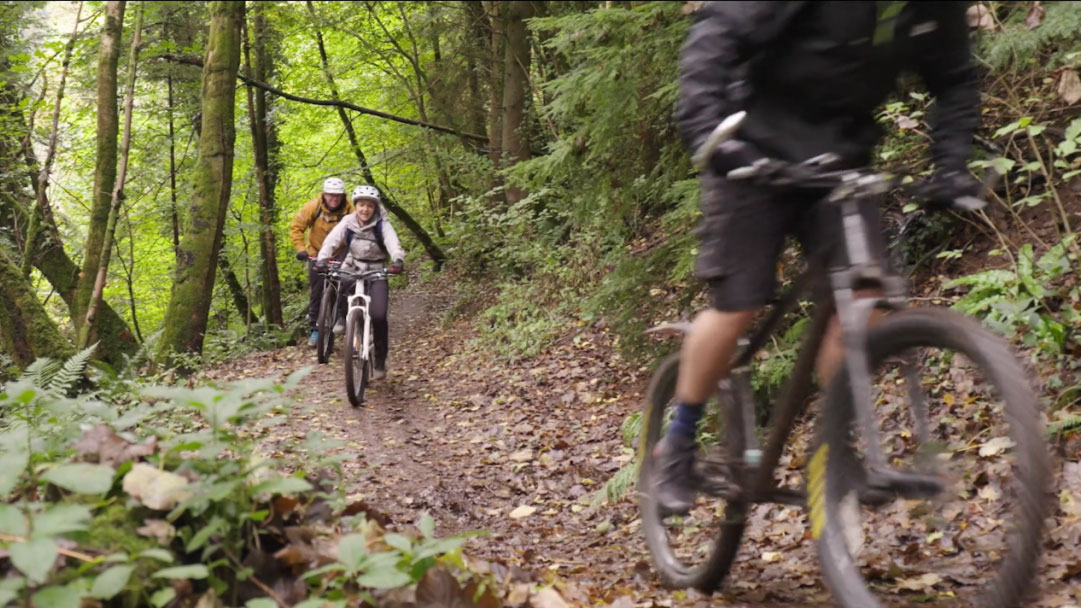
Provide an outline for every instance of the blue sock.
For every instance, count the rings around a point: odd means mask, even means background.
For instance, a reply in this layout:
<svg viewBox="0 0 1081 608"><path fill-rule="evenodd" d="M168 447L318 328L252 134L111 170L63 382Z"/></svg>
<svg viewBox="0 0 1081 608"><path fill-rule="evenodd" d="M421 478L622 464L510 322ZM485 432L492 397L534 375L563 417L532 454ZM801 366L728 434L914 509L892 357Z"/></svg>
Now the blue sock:
<svg viewBox="0 0 1081 608"><path fill-rule="evenodd" d="M703 406L699 404L689 404L680 402L677 407L675 415L669 427L668 435L674 437L680 437L686 439L694 439L696 435L697 425L702 416L703 410Z"/></svg>

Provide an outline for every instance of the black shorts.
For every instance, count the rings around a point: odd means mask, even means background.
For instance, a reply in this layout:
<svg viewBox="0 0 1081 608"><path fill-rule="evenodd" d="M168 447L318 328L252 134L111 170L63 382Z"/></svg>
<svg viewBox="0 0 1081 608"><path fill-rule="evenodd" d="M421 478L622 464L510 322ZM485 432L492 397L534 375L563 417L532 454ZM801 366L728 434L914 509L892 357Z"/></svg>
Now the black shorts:
<svg viewBox="0 0 1081 608"><path fill-rule="evenodd" d="M701 210L704 217L696 231L700 244L695 270L697 277L708 282L715 309L723 311L741 311L759 308L770 301L776 288L778 270L777 265L787 235L793 235L798 239L805 253L825 254L830 264L844 263L845 255L840 207L821 203L824 191L777 190L739 181L730 181L708 173L701 176ZM861 206L872 254L882 263L887 264L877 200L867 200Z"/></svg>

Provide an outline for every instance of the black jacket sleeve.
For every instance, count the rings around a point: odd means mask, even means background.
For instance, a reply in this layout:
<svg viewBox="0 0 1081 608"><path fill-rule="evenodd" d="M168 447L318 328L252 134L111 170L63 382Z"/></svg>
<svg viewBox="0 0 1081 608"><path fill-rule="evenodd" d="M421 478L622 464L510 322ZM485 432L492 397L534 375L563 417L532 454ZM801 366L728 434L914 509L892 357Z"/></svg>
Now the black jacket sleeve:
<svg viewBox="0 0 1081 608"><path fill-rule="evenodd" d="M778 37L805 2L742 1L738 2L706 2L696 13L696 19L682 48L679 69L679 94L675 118L686 146L693 152L725 117L739 109L748 89L748 63L760 49Z"/></svg>
<svg viewBox="0 0 1081 608"><path fill-rule="evenodd" d="M931 125L932 133L932 157L937 167L948 170L965 170L970 157L973 135L980 122L980 108L979 75L971 55L965 11L967 3L963 2L936 3L939 12L938 27L933 40L926 44L919 60L919 73L935 100Z"/></svg>

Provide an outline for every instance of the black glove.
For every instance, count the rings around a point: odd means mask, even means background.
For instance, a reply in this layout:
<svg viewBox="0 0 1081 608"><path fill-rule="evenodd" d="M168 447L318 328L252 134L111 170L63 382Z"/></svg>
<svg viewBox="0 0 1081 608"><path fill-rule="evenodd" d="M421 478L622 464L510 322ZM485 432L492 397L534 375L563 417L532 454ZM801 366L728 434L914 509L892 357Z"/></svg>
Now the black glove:
<svg viewBox="0 0 1081 608"><path fill-rule="evenodd" d="M731 170L750 166L766 156L755 146L742 140L728 140L721 143L714 152L710 160L711 166L716 173L723 177Z"/></svg>
<svg viewBox="0 0 1081 608"><path fill-rule="evenodd" d="M317 272L326 272L328 268L328 260L324 259L316 259L314 266Z"/></svg>
<svg viewBox="0 0 1081 608"><path fill-rule="evenodd" d="M979 198L983 190L983 185L967 171L949 170L938 170L927 184L923 193L931 206L942 207L949 207L958 199L965 197L972 197Z"/></svg>
<svg viewBox="0 0 1081 608"><path fill-rule="evenodd" d="M396 275L400 274L404 272L404 261L395 261L390 267L388 271L389 274Z"/></svg>
<svg viewBox="0 0 1081 608"><path fill-rule="evenodd" d="M306 261L309 259L309 255L307 251L305 250L301 250L296 253L296 259L300 260L301 261Z"/></svg>

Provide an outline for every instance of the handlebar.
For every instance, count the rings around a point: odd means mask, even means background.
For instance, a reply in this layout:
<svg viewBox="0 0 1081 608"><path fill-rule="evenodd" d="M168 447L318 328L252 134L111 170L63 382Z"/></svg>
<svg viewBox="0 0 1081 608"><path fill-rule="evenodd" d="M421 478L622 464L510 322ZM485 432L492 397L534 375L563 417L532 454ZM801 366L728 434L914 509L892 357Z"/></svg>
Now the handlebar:
<svg viewBox="0 0 1081 608"><path fill-rule="evenodd" d="M730 180L752 180L776 186L796 186L806 188L819 188L831 190L830 201L837 201L856 196L881 195L898 186L914 198L933 199L933 187L928 180L916 180L910 176L893 175L873 172L869 168L849 169L831 169L841 159L836 154L826 153L799 163L792 163L775 159L764 158L747 167L741 167L728 172L726 178ZM692 157L695 167L703 171L707 166L719 145L735 136L746 117L746 111L740 111L725 118L710 134ZM987 205L985 201L972 196L963 196L952 201L951 207L963 211L973 211L981 209Z"/></svg>

